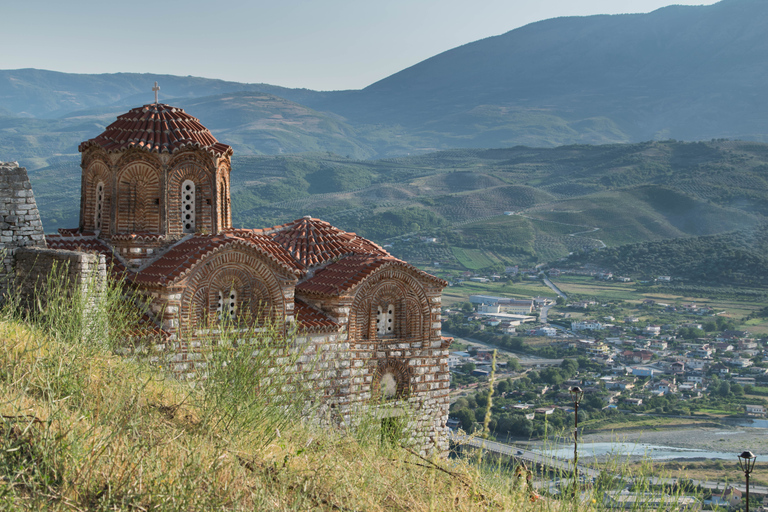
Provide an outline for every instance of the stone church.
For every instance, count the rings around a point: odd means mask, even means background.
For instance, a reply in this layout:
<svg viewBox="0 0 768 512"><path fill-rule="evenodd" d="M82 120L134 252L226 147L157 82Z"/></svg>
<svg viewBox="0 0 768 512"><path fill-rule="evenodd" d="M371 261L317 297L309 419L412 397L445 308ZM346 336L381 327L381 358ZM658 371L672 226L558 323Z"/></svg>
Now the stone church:
<svg viewBox="0 0 768 512"><path fill-rule="evenodd" d="M220 142L195 118L178 108L156 102L123 113L104 132L78 146L83 156L79 228L62 230L46 239L49 248L102 253L116 272L125 277L137 299L150 306L147 321L166 341L169 369L181 375L195 372L201 344L189 342L218 322L267 323L285 331L299 332L299 341L307 353L322 356L325 370L315 386L342 421L349 421L354 409L384 395L389 404L412 410L411 434L424 453L447 450L445 427L449 402L448 341L441 337L440 310L443 281L395 257L371 241L307 216L282 225L260 229L232 229L230 189L232 147Z"/></svg>

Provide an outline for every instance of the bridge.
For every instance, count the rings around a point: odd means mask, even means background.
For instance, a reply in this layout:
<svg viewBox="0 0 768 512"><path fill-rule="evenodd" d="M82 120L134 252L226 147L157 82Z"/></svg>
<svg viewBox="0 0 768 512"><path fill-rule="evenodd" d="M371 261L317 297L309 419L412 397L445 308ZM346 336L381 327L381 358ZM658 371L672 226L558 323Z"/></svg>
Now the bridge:
<svg viewBox="0 0 768 512"><path fill-rule="evenodd" d="M539 453L520 447L475 437L451 431L449 435L450 441L460 446L468 446L474 448L481 449L491 453L508 457L520 461L525 462L531 468L539 466L547 469L570 474L573 470L573 465L570 461ZM596 478L600 475L600 471L584 466L578 466L578 473L583 476L590 478Z"/></svg>

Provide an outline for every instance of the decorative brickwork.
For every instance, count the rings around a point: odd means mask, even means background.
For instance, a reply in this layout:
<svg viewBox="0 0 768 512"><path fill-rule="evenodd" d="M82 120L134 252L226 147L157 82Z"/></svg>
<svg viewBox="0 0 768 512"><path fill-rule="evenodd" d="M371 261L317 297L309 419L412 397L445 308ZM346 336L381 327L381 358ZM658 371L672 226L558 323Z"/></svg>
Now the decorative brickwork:
<svg viewBox="0 0 768 512"><path fill-rule="evenodd" d="M193 377L205 364L203 354L220 322L261 326L266 323L284 332L299 332L293 349L299 351L299 362L288 370L311 385L336 423L354 426L363 408L383 419L396 416L407 418L410 434L422 453L445 452L449 375L447 365L448 346L440 336L440 294L446 283L396 258L371 241L310 217L265 229L231 229L230 192L231 148L218 142L195 118L169 105L146 105L119 117L105 132L81 145L83 174L80 230L65 230L49 239L53 246L65 248L80 247L102 253L126 279L136 302L149 306L144 329L170 370L183 377Z"/></svg>

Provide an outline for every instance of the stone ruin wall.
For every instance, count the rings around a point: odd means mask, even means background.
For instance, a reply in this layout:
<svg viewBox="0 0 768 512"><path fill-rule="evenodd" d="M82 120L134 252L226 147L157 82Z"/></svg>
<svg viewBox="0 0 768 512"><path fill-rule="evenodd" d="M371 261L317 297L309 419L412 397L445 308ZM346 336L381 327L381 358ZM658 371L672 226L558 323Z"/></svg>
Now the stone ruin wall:
<svg viewBox="0 0 768 512"><path fill-rule="evenodd" d="M0 249L3 255L3 264L0 270L0 290L5 295L11 292L20 294L20 299L28 304L39 295L38 291L55 267L67 278L67 289L97 295L98 290L88 289L89 284L101 286L105 283L106 271L106 264L103 256L80 252L48 249L39 212L26 169L19 166L17 162L0 162Z"/></svg>
<svg viewBox="0 0 768 512"><path fill-rule="evenodd" d="M0 249L2 253L3 263L0 272L0 287L3 294L7 292L13 278L14 257L18 248L27 247L46 247L42 223L28 176L26 168L20 167L17 162L0 162Z"/></svg>
<svg viewBox="0 0 768 512"><path fill-rule="evenodd" d="M44 305L45 297L43 293L46 289L49 276L54 275L66 282L56 284L71 293L79 291L87 301L85 305L93 305L106 285L107 273L106 259L103 255L83 252L35 247L20 247L15 252L15 273L14 286L19 298L24 305L29 306L36 304Z"/></svg>

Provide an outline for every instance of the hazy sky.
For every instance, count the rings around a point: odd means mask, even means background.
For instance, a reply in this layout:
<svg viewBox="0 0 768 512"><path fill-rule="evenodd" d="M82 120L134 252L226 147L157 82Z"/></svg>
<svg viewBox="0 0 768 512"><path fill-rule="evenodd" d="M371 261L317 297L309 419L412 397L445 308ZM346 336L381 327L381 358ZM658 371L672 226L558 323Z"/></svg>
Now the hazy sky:
<svg viewBox="0 0 768 512"><path fill-rule="evenodd" d="M648 12L670 4L710 5L716 0L472 0L130 0L27 0L2 3L0 17L3 21L0 48L0 69L34 68L83 73L146 72L196 76L324 90L361 88L443 51L489 36L498 35L534 21L562 16Z"/></svg>

